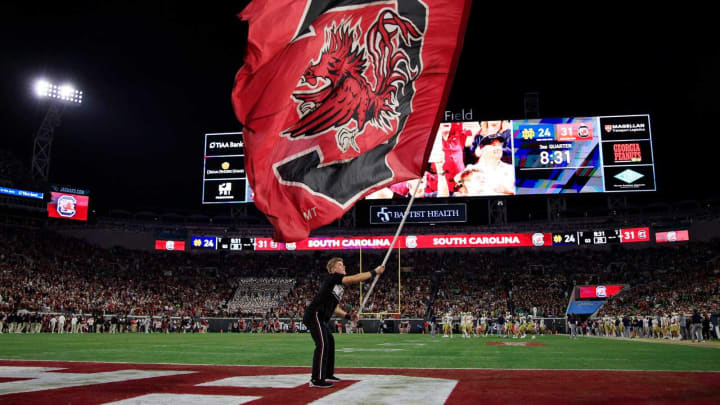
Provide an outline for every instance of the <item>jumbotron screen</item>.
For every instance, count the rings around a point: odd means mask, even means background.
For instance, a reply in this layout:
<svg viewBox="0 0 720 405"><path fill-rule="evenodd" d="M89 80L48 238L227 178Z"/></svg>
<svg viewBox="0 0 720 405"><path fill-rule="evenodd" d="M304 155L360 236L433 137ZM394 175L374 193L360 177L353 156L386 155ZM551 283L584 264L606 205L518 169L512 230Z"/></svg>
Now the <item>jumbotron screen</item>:
<svg viewBox="0 0 720 405"><path fill-rule="evenodd" d="M430 155L427 171L416 197L460 197L514 195L542 195L547 194L655 191L656 187L649 114L626 116L608 116L469 122L450 122L441 124ZM392 185L369 195L367 199L406 198L414 190L418 179Z"/></svg>
<svg viewBox="0 0 720 405"><path fill-rule="evenodd" d="M48 212L48 216L54 218L61 218L74 220L87 221L88 215L89 197L85 195L80 195L53 191L49 194L51 199L47 206Z"/></svg>

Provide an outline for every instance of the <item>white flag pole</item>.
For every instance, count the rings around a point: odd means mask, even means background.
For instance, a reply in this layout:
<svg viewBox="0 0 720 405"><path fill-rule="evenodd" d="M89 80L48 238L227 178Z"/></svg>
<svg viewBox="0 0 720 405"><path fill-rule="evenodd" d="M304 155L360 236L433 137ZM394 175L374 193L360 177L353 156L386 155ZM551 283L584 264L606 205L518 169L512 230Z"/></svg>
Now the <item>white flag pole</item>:
<svg viewBox="0 0 720 405"><path fill-rule="evenodd" d="M415 196L419 187L422 185L424 188L425 178L424 176L420 178L413 191L411 195L410 201L405 210L404 214L390 246L386 254L382 263L382 266L385 266L393 249L396 242L403 227L412 205L415 199ZM361 305L360 309L358 313L362 313L365 306L375 286L380 275L378 273L374 279L372 284L365 297Z"/></svg>

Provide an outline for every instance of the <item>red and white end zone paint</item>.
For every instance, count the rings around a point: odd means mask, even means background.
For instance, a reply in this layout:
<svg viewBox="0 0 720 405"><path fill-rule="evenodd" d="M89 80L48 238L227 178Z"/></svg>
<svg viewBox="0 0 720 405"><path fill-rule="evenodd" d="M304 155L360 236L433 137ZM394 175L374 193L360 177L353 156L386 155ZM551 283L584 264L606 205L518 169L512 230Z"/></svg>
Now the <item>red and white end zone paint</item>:
<svg viewBox="0 0 720 405"><path fill-rule="evenodd" d="M210 404L215 405L238 404L349 404L376 403L399 404L413 403L432 404L486 404L516 402L541 403L581 403L614 401L651 403L720 403L720 373L684 372L562 370L400 369L345 368L337 371L344 381L329 389L308 388L310 369L305 367L270 367L58 362L42 361L0 361L0 403L5 404L150 404Z"/></svg>

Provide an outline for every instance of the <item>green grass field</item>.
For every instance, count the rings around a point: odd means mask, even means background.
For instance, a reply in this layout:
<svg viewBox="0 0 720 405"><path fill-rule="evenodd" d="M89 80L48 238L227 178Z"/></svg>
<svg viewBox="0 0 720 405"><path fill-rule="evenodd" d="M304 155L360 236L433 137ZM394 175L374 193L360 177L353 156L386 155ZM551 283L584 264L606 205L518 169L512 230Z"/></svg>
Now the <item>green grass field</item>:
<svg viewBox="0 0 720 405"><path fill-rule="evenodd" d="M427 335L412 334L408 335L386 334L336 335L336 367L450 368L551 369L612 369L635 370L720 371L720 347L706 347L596 338L583 338L572 341L565 336L543 336L531 341L493 338L432 338ZM314 346L310 334L189 334L47 335L14 335L2 334L0 338L0 359L17 360L99 361L111 362L243 365L310 366ZM486 345L492 342L533 342L545 345L527 347Z"/></svg>

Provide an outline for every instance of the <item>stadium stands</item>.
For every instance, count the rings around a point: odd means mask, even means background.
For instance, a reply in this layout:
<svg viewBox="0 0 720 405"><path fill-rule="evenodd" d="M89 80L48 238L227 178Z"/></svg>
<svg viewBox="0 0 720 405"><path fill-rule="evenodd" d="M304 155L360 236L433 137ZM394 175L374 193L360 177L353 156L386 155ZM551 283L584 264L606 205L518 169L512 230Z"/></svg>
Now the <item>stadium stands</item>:
<svg viewBox="0 0 720 405"><path fill-rule="evenodd" d="M10 317L31 317L25 321L15 321L15 332L21 323L25 332L36 330L34 324L40 323L43 330L49 330L49 319L32 321L34 314L87 314L79 323L116 314L129 319L138 316L173 317L229 317L300 318L324 275L324 263L331 254L304 253L204 254L176 252L149 252L102 248L43 229L5 225L0 233L0 316L7 331ZM399 278L396 258L391 257L388 267L393 270L386 273L368 302L365 313L384 313L389 316L426 319L431 315L452 312L532 314L539 317L563 316L574 285L621 283L630 287L601 307L598 317L644 317L675 313L691 313L695 308L702 314L716 314L720 306L719 241L637 249L509 250L459 251L419 251L403 253ZM360 288L348 288L342 303L354 311L358 310ZM381 261L380 252L363 255L364 271ZM358 269L356 252L344 255L350 274Z"/></svg>

